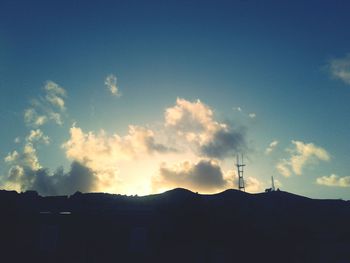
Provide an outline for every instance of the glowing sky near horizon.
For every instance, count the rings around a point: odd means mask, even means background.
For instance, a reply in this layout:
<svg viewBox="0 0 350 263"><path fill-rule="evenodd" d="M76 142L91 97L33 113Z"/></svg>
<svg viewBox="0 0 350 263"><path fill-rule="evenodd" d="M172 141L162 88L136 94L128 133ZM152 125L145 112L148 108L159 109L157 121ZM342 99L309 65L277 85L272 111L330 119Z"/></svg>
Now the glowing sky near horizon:
<svg viewBox="0 0 350 263"><path fill-rule="evenodd" d="M247 192L259 192L270 186L270 177L274 176L276 183L282 190L317 198L339 198L350 199L349 143L350 117L350 22L348 1L107 1L95 3L84 1L5 1L0 3L0 188L21 191L33 189L44 195L73 193L78 190L143 195L180 187L203 193L212 193L236 187L235 156L243 153L247 164L245 176Z"/></svg>

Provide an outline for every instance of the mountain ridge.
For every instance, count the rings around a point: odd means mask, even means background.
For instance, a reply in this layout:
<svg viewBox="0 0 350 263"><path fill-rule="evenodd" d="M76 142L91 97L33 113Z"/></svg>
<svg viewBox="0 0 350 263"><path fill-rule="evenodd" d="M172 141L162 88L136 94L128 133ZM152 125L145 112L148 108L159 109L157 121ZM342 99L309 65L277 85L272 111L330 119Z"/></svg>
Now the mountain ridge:
<svg viewBox="0 0 350 263"><path fill-rule="evenodd" d="M282 191L251 194L232 189L211 195L199 194L179 187L163 193L145 196L132 196L98 193L76 193L69 196L53 196L43 197L32 191L21 193L10 191L0 191L1 222L3 227L0 237L0 248L4 259L13 262L22 262L27 259L33 262L108 262L112 261L131 262L164 262L164 258L169 262L262 262L269 257L269 262L350 262L350 257L347 249L350 245L350 201L313 199ZM22 253L16 253L19 249Z"/></svg>

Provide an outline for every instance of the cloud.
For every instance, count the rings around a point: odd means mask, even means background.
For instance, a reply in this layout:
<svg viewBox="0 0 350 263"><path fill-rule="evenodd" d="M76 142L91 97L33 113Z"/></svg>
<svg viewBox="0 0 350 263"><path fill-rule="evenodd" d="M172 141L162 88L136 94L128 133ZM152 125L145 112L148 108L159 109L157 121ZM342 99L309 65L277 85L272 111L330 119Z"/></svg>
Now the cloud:
<svg viewBox="0 0 350 263"><path fill-rule="evenodd" d="M212 158L217 158L222 159L227 157L231 157L237 153L244 151L245 145L245 140L243 132L239 131L232 130L228 128L224 128L216 131L212 136L210 140L204 144L200 145L200 154Z"/></svg>
<svg viewBox="0 0 350 263"><path fill-rule="evenodd" d="M160 153L174 152L174 150L160 143L156 142L155 137L155 133L151 130L143 127L130 125L127 135L121 136L115 133L115 134L109 136L102 129L99 133L89 132L84 132L81 128L74 126L70 128L70 138L62 146L66 153L67 158L79 162L96 173L99 178L101 184L103 184L105 189L113 187L113 186L119 177L119 161L134 161L145 156Z"/></svg>
<svg viewBox="0 0 350 263"><path fill-rule="evenodd" d="M1 184L5 189L12 189L20 191L24 188L22 186L29 184L32 174L36 171L42 168L40 164L38 159L36 150L31 142L27 142L24 146L21 152L16 151L16 150L8 154L4 159L6 164L10 166L7 177L1 179L3 180Z"/></svg>
<svg viewBox="0 0 350 263"><path fill-rule="evenodd" d="M25 123L26 123L32 126L41 126L46 123L48 119L47 116L43 115L39 115L35 109L33 108L27 108L24 113L24 117Z"/></svg>
<svg viewBox="0 0 350 263"><path fill-rule="evenodd" d="M10 166L7 178L3 178L5 187L11 186L16 190L20 191L28 188L25 186L29 185L34 180L33 177L37 171L43 169L39 161L35 144L41 143L45 144L49 144L50 140L39 128L35 130L31 130L26 137L24 142L23 149L20 151L15 150L9 153L4 159L5 163Z"/></svg>
<svg viewBox="0 0 350 263"><path fill-rule="evenodd" d="M301 141L296 141L292 140L293 148L287 149L290 154L289 159L283 159L275 166L278 172L287 177L291 175L291 170L297 175L302 175L303 170L306 166L316 164L320 161L329 161L330 157L329 153L323 148L315 145L312 143L305 143Z"/></svg>
<svg viewBox="0 0 350 263"><path fill-rule="evenodd" d="M274 185L276 189L279 188L281 188L283 186L281 182L277 179L274 178Z"/></svg>
<svg viewBox="0 0 350 263"><path fill-rule="evenodd" d="M47 81L44 87L44 91L45 93L44 97L40 96L38 98L31 100L31 106L24 111L24 119L26 124L32 127L39 127L50 121L52 121L59 125L63 125L62 117L62 113L66 111L64 98L66 97L66 91L61 87L57 84L51 81Z"/></svg>
<svg viewBox="0 0 350 263"><path fill-rule="evenodd" d="M43 168L39 161L36 148L35 147L35 143L43 143L47 144L49 142L49 138L43 134L42 130L36 129L38 130L31 130L25 141L22 151L14 151L9 153L4 160L9 167L7 175L1 179L0 186L6 189L19 191L34 190L38 191L41 195L50 195L71 194L77 191L83 191L85 192L97 190L99 185L102 183L97 175L90 169L79 162L73 161L70 170L65 173L62 168L57 169L53 174L47 169Z"/></svg>
<svg viewBox="0 0 350 263"><path fill-rule="evenodd" d="M346 54L345 57L341 58L332 59L329 63L329 69L332 76L333 77L342 81L346 84L350 85L350 53L348 54Z"/></svg>
<svg viewBox="0 0 350 263"><path fill-rule="evenodd" d="M317 162L318 160L323 161L328 161L330 160L330 156L328 152L324 149L315 145L312 143L307 143L307 144L300 141L292 141L293 145L294 143L295 149L291 150L292 155L290 159L291 166L295 174L300 175L302 174L302 169L308 164Z"/></svg>
<svg viewBox="0 0 350 263"><path fill-rule="evenodd" d="M55 172L51 174L48 169L41 168L37 169L23 165L15 165L10 168L6 181L2 182L2 186L6 189L14 189L18 191L35 190L40 194L45 196L48 195L70 195L77 191L86 192L90 192L95 190L98 183L98 178L93 171L78 162L72 162L71 166L69 171L65 173L63 168L58 168Z"/></svg>
<svg viewBox="0 0 350 263"><path fill-rule="evenodd" d="M277 140L273 140L266 149L265 151L265 155L266 153L267 155L271 153L272 153L279 143Z"/></svg>
<svg viewBox="0 0 350 263"><path fill-rule="evenodd" d="M227 181L224 179L223 174L219 165L215 161L211 160L202 160L197 163L194 163L187 161L176 164L172 166L168 166L166 163L162 163L157 176L153 177L152 186L154 191L179 187L190 189L194 191L199 191L210 192L224 189L227 185Z"/></svg>
<svg viewBox="0 0 350 263"><path fill-rule="evenodd" d="M241 107L233 107L232 110L239 112L245 116L249 117L251 119L255 119L257 117L256 113L252 112L251 112L247 114Z"/></svg>
<svg viewBox="0 0 350 263"><path fill-rule="evenodd" d="M61 87L57 84L51 81L47 81L46 85L45 86L46 95L45 97L48 102L52 105L58 108L59 108L60 111L64 111L65 109L65 104L64 97L66 97L66 91Z"/></svg>
<svg viewBox="0 0 350 263"><path fill-rule="evenodd" d="M66 157L88 163L97 163L89 165L93 169L105 160L112 158L114 163L115 160L129 160L145 154L164 153L173 150L160 143L155 142L155 135L153 131L139 126L129 125L128 134L122 137L115 133L114 135L109 136L102 130L97 134L90 132L85 133L81 128L74 126L70 128L70 139L63 144L63 147L66 151Z"/></svg>
<svg viewBox="0 0 350 263"><path fill-rule="evenodd" d="M230 188L236 189L238 184L238 177L235 170L230 170L226 172L223 172L218 162L214 160L206 160L202 159L196 163L185 161L173 164L172 166L164 162L160 166L158 174L152 178L152 187L154 192L158 192L173 188L180 187L189 189L195 191L207 193L218 192ZM245 180L245 187L247 192L257 192L262 191L262 183L257 179L253 177L247 177Z"/></svg>
<svg viewBox="0 0 350 263"><path fill-rule="evenodd" d="M34 144L41 143L46 144L46 145L50 143L50 138L43 133L39 128L35 130L31 130L26 137L24 145L22 151L15 150L7 155L4 160L7 164L18 168L13 170L13 174L16 170L19 175L20 167L24 167L28 170L32 170L34 171L38 170L42 168L37 155L37 151Z"/></svg>
<svg viewBox="0 0 350 263"><path fill-rule="evenodd" d="M130 153L134 156L136 156L140 153L146 153L150 154L155 153L163 153L175 151L174 149L168 147L163 144L156 142L155 138L155 134L152 130L142 127L133 125L129 125L128 134L123 138L124 150L125 151Z"/></svg>
<svg viewBox="0 0 350 263"><path fill-rule="evenodd" d="M115 75L111 74L106 77L105 82L104 82L107 87L107 88L111 93L114 96L120 97L121 95L120 90L119 92L119 87L117 85L117 77Z"/></svg>
<svg viewBox="0 0 350 263"><path fill-rule="evenodd" d="M248 192L261 192L262 190L262 184L257 178L251 177L247 177L245 180L245 190Z"/></svg>
<svg viewBox="0 0 350 263"><path fill-rule="evenodd" d="M253 119L256 118L256 114L254 113L249 113L248 116Z"/></svg>
<svg viewBox="0 0 350 263"><path fill-rule="evenodd" d="M61 169L51 172L42 166L39 160L36 145L50 143L50 139L43 131L41 126L51 121L62 125L62 117L66 109L64 101L66 94L65 90L53 82L47 82L44 88L45 94L32 100L30 108L26 109L25 114L26 123L31 127L27 136L23 138L23 148L9 153L4 159L9 168L7 178L3 182L7 187L11 186L19 190L35 189L42 194L58 194L67 193L76 188L79 190L104 191L114 192L125 177L120 175L120 169L145 162L153 155L157 158L182 159L184 155L196 160L203 159L196 163L179 163L179 171L165 164L161 167L159 177L165 185L176 185L209 192L221 190L232 185L232 181L226 178L218 163L218 159L224 159L246 149L246 142L244 132L228 123L222 122L215 119L213 109L198 100L193 102L177 98L176 105L165 110L164 126L157 130L129 124L126 135L108 134L103 130L99 132L85 131L75 125L70 128L70 135L62 145L67 158L72 161L71 171L65 172ZM247 183L254 187L258 182L253 179L247 179ZM73 183L71 178L79 178L79 182ZM86 186L82 181L85 177L87 181ZM179 144L183 144L184 148L178 148ZM74 188L69 188L68 184L72 184ZM76 174L83 174L82 178ZM63 187L69 189L64 192ZM175 178L173 174L180 175Z"/></svg>
<svg viewBox="0 0 350 263"><path fill-rule="evenodd" d="M46 145L50 143L50 138L43 133L39 128L35 130L31 130L26 137L24 142L23 149L20 151L15 150L11 152L5 157L4 161L13 168L11 174L17 174L17 175L21 174L21 171L36 171L42 168L38 158L37 151L35 147L36 144L41 143L46 144Z"/></svg>
<svg viewBox="0 0 350 263"><path fill-rule="evenodd" d="M51 175L48 170L42 169L36 171L34 175L34 179L31 185L26 188L30 189L34 189L43 195L68 195L72 194L77 191L84 192L89 192L94 191L96 186L98 183L98 178L92 170L83 165L78 162L72 162L71 166L69 171L65 173L62 167L58 169Z"/></svg>
<svg viewBox="0 0 350 263"><path fill-rule="evenodd" d="M317 178L316 181L317 184L326 186L335 187L350 187L350 176L340 177L338 175L332 174L329 176L325 176Z"/></svg>
<svg viewBox="0 0 350 263"><path fill-rule="evenodd" d="M18 159L19 155L19 154L16 150L12 152L7 155L4 160L6 162L12 162Z"/></svg>
<svg viewBox="0 0 350 263"><path fill-rule="evenodd" d="M13 165L19 165L23 166L28 167L32 170L37 170L41 168L41 166L38 159L36 150L34 147L33 143L29 142L27 142L24 146L22 152L14 151L8 154L4 159L6 163Z"/></svg>
<svg viewBox="0 0 350 263"><path fill-rule="evenodd" d="M199 100L192 102L178 98L175 106L166 109L165 114L165 127L176 132L177 136L185 140L187 144L192 146L200 156L212 158L218 158L222 159L235 154L235 153L244 151L246 147L245 138L243 131L238 129L235 129L226 123L222 123L215 120L213 112L210 108Z"/></svg>
<svg viewBox="0 0 350 263"><path fill-rule="evenodd" d="M292 174L291 169L290 171L290 166L289 162L285 159L281 159L279 163L277 163L276 168L278 172L282 175L286 177L290 177Z"/></svg>
<svg viewBox="0 0 350 263"><path fill-rule="evenodd" d="M29 134L26 138L26 141L31 142L41 142L45 144L49 144L50 143L50 139L47 135L43 135L45 134L39 129L35 129L37 130L31 130Z"/></svg>
<svg viewBox="0 0 350 263"><path fill-rule="evenodd" d="M256 193L258 192L262 192L263 188L263 185L257 178L249 176L247 178L245 175L244 180L245 188L246 192ZM225 179L230 187L236 189L238 188L238 176L236 170L228 170L225 174Z"/></svg>

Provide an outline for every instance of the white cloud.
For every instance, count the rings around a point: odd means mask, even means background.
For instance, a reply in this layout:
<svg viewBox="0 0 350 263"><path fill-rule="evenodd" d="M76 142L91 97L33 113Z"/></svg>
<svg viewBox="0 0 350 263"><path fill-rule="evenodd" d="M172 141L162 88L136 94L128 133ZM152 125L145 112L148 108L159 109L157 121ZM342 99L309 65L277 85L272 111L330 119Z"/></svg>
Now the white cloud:
<svg viewBox="0 0 350 263"><path fill-rule="evenodd" d="M21 141L20 137L16 137L14 140L14 143L18 144L18 143L22 142Z"/></svg>
<svg viewBox="0 0 350 263"><path fill-rule="evenodd" d="M307 143L307 144L300 141L292 141L295 147L296 148L292 150L292 155L290 159L291 166L295 174L300 175L302 174L302 171L303 167L309 163L314 163L318 161L318 160L323 161L328 161L330 160L330 156L328 152L324 149L315 145L312 143Z"/></svg>
<svg viewBox="0 0 350 263"><path fill-rule="evenodd" d="M45 86L46 95L45 97L48 102L54 106L58 107L60 111L64 111L65 109L65 104L64 97L66 97L66 91L61 87L57 84L51 81L47 81L46 85Z"/></svg>
<svg viewBox="0 0 350 263"><path fill-rule="evenodd" d="M57 84L51 81L47 81L44 88L45 93L44 97L39 96L38 98L31 101L31 107L27 108L24 112L24 119L26 124L33 127L39 127L43 125L49 121L52 121L59 125L63 125L62 117L62 113L66 110L64 98L66 97L66 91L61 87Z"/></svg>
<svg viewBox="0 0 350 263"><path fill-rule="evenodd" d="M41 142L45 144L49 144L50 143L50 139L47 135L43 135L45 134L39 129L35 129L37 130L31 130L29 135L26 138L27 141L30 142Z"/></svg>
<svg viewBox="0 0 350 263"><path fill-rule="evenodd" d="M115 75L111 74L106 77L105 82L104 82L107 87L107 88L111 93L114 96L120 97L121 95L120 90L119 92L119 87L117 85L117 77Z"/></svg>
<svg viewBox="0 0 350 263"><path fill-rule="evenodd" d="M59 113L51 111L52 112L48 112L48 118L53 121L57 124L59 125L63 125L62 115Z"/></svg>
<svg viewBox="0 0 350 263"><path fill-rule="evenodd" d="M37 170L41 168L42 168L40 164L38 159L36 150L33 145L32 143L27 143L24 147L22 155L22 163L26 166L30 167L33 170Z"/></svg>
<svg viewBox="0 0 350 263"><path fill-rule="evenodd" d="M8 173L6 177L1 178L0 184L4 189L8 189L20 191L31 189L32 184L36 179L36 174L43 168L40 163L35 145L39 143L48 144L50 143L50 138L43 133L39 128L34 130L30 130L29 134L25 137L23 149L20 151L15 150L7 155L4 160L9 167Z"/></svg>
<svg viewBox="0 0 350 263"><path fill-rule="evenodd" d="M225 123L221 123L215 120L213 112L210 108L199 100L192 102L178 98L175 106L166 109L165 114L165 126L176 132L179 137L183 139L196 150L199 155L211 158L224 158L238 152L245 151L245 137L242 131L234 129Z"/></svg>
<svg viewBox="0 0 350 263"><path fill-rule="evenodd" d="M14 151L13 152L8 154L5 158L4 161L7 162L13 162L18 159L19 155L17 151L16 150Z"/></svg>
<svg viewBox="0 0 350 263"><path fill-rule="evenodd" d="M332 59L329 64L329 69L332 76L337 79L341 80L345 83L349 85L350 85L350 53L346 55L344 56L346 57L340 58Z"/></svg>
<svg viewBox="0 0 350 263"><path fill-rule="evenodd" d="M283 159L278 163L277 162L276 168L278 172L282 175L286 177L290 177L292 173L289 167L289 162L287 160Z"/></svg>
<svg viewBox="0 0 350 263"><path fill-rule="evenodd" d="M251 119L255 119L257 116L257 114L253 112L248 113L244 111L241 107L233 107L232 110L239 112L242 114L243 114L243 116L249 117Z"/></svg>
<svg viewBox="0 0 350 263"><path fill-rule="evenodd" d="M35 109L33 108L29 108L25 110L24 115L25 122L30 125L35 126L41 126L47 122L47 116L43 115L39 115Z"/></svg>
<svg viewBox="0 0 350 263"><path fill-rule="evenodd" d="M55 95L57 96L64 97L66 96L66 92L64 88L61 87L56 83L52 81L47 81L44 89L47 91L47 95L50 96Z"/></svg>
<svg viewBox="0 0 350 263"><path fill-rule="evenodd" d="M317 184L322 185L333 187L350 187L350 176L340 177L338 175L332 174L330 176L326 176L320 177L316 179Z"/></svg>
<svg viewBox="0 0 350 263"><path fill-rule="evenodd" d="M33 170L37 170L41 168L41 166L38 159L36 150L31 142L27 142L24 146L23 151L21 152L16 151L16 150L11 153L8 154L5 158L5 162L14 165L24 166L28 167Z"/></svg>
<svg viewBox="0 0 350 263"><path fill-rule="evenodd" d="M15 150L7 155L4 160L7 165L9 165L9 170L7 178L2 178L1 185L7 189L12 189L10 188L20 191L26 188L31 182L30 177L42 168L38 158L37 151L34 145L38 143L49 144L51 139L43 133L39 128L35 130L30 130L29 134L25 138L24 145L22 151Z"/></svg>
<svg viewBox="0 0 350 263"><path fill-rule="evenodd" d="M265 151L265 155L266 153L267 155L271 153L272 153L279 143L277 140L273 140L266 149Z"/></svg>
<svg viewBox="0 0 350 263"><path fill-rule="evenodd" d="M293 148L287 149L290 154L289 160L283 159L278 163L276 167L279 172L283 175L287 177L291 175L291 170L297 175L302 175L303 170L306 166L316 164L320 161L329 161L330 157L329 153L323 148L315 145L312 143L305 143L301 141L296 141L292 140Z"/></svg>
<svg viewBox="0 0 350 263"><path fill-rule="evenodd" d="M252 193L261 192L262 190L262 184L257 178L251 177L250 176L245 179L245 188L247 192L254 192Z"/></svg>
<svg viewBox="0 0 350 263"><path fill-rule="evenodd" d="M96 159L96 164L103 162L102 160L112 159L112 163L118 160L129 160L145 154L150 154L158 152L164 153L162 152L172 151L172 149L168 148L162 144L155 142L155 135L152 130L137 126L130 125L129 127L128 134L123 137L116 134L109 136L102 130L97 134L90 132L85 133L81 128L73 126L70 130L70 134L71 136L69 140L63 144L63 147L66 151L67 157L83 162L92 162ZM88 166L93 169L97 167L94 164Z"/></svg>
<svg viewBox="0 0 350 263"><path fill-rule="evenodd" d="M256 113L249 113L248 116L253 119L256 118Z"/></svg>

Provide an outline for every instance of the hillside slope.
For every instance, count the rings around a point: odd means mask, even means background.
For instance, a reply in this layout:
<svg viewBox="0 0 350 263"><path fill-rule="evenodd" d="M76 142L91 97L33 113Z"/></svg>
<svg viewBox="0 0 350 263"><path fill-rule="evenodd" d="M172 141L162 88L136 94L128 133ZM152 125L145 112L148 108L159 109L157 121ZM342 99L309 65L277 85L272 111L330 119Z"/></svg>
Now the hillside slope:
<svg viewBox="0 0 350 263"><path fill-rule="evenodd" d="M84 194L78 193L71 196L42 197L33 192L19 193L0 190L1 225L0 246L2 258L12 262L22 262L26 260L32 262L202 262L350 262L350 255L348 251L350 244L350 202L339 200L315 200L281 191L257 194L250 194L234 190L227 190L221 193L212 195L203 195L179 188L160 194L141 197L93 193Z"/></svg>

